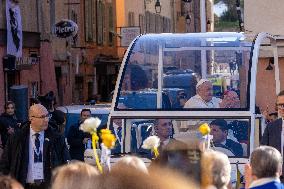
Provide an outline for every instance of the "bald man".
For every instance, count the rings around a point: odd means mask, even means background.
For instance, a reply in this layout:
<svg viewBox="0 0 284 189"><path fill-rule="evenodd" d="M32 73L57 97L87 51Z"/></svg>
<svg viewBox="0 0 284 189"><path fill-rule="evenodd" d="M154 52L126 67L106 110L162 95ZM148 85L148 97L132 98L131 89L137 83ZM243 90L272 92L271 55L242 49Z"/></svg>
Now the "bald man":
<svg viewBox="0 0 284 189"><path fill-rule="evenodd" d="M60 135L49 128L48 124L50 116L46 108L39 104L32 105L29 110L29 123L25 124L21 129L9 138L3 153L0 163L0 171L4 174L10 175L15 178L27 189L35 189L39 188L44 189L48 187L51 177L51 171L56 167L65 163L67 163L70 158L68 150L63 136Z"/></svg>

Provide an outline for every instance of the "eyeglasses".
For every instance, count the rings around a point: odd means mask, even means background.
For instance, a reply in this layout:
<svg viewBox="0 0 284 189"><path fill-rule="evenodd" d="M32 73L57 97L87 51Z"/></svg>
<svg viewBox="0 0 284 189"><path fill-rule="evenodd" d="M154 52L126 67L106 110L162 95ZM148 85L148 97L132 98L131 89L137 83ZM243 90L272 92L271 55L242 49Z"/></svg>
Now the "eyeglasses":
<svg viewBox="0 0 284 189"><path fill-rule="evenodd" d="M284 108L284 104L277 104L277 106L278 108L283 110Z"/></svg>
<svg viewBox="0 0 284 189"><path fill-rule="evenodd" d="M46 114L48 115L36 116L30 116L32 117L40 119L49 119L47 120L51 119L52 115L53 114Z"/></svg>

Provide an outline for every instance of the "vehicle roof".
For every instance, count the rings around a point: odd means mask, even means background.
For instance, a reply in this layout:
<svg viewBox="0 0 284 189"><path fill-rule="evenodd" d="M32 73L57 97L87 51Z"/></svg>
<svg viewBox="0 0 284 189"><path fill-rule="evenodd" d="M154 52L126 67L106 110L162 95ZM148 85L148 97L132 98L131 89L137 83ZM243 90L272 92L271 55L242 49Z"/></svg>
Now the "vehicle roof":
<svg viewBox="0 0 284 189"><path fill-rule="evenodd" d="M64 112L65 113L71 113L80 114L81 110L84 109L90 109L92 114L109 114L111 108L111 104L97 104L95 105L76 105L62 106L55 108L58 110L60 110Z"/></svg>

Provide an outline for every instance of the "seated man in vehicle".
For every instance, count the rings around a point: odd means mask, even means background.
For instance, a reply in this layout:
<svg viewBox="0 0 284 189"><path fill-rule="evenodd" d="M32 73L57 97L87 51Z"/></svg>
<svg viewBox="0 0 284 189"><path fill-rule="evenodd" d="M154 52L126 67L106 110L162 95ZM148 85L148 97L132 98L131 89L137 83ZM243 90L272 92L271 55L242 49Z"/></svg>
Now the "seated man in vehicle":
<svg viewBox="0 0 284 189"><path fill-rule="evenodd" d="M154 129L152 133L153 134L160 138L160 145L158 150L161 151L162 151L169 142L173 135L173 127L172 120L170 119L156 119L155 121L154 119L154 124L152 129ZM153 158L153 155L150 150L144 149L141 147L143 143L144 142L142 142L140 147L138 153L147 155L145 156L150 159ZM135 138L134 140L131 141L135 141Z"/></svg>
<svg viewBox="0 0 284 189"><path fill-rule="evenodd" d="M216 150L221 151L227 155L230 156L243 156L243 149L240 143L239 143L227 138L228 134L228 126L226 121L222 119L215 119L217 120L213 120L210 124L211 130L211 135L213 135L213 143Z"/></svg>
<svg viewBox="0 0 284 189"><path fill-rule="evenodd" d="M154 123L154 127L155 135L159 137L160 139L160 147L162 148L168 143L170 138L172 138L173 134L173 127L172 120L170 119L156 119Z"/></svg>
<svg viewBox="0 0 284 189"><path fill-rule="evenodd" d="M205 79L201 79L197 84L196 86L196 90L197 94L189 99L186 103L185 102L184 108L217 108L221 107L219 105L221 101L221 99L214 97L213 96L213 88L212 84L209 80Z"/></svg>
<svg viewBox="0 0 284 189"><path fill-rule="evenodd" d="M177 102L173 103L172 107L175 108L183 108L187 100L187 96L185 92L183 91L179 91L177 95L176 101Z"/></svg>
<svg viewBox="0 0 284 189"><path fill-rule="evenodd" d="M113 119L112 126L112 128L111 129L113 134L115 135L116 139L115 145L114 147L111 151L112 154L117 154L121 153L122 141L122 119Z"/></svg>

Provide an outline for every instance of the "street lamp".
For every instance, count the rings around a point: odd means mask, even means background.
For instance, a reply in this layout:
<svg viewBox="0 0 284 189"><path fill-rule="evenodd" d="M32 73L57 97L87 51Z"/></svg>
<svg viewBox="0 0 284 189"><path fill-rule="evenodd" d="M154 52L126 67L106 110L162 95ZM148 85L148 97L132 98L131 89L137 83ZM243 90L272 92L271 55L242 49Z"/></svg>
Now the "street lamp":
<svg viewBox="0 0 284 189"><path fill-rule="evenodd" d="M155 10L157 14L160 14L161 12L161 5L160 0L157 0L155 4Z"/></svg>
<svg viewBox="0 0 284 189"><path fill-rule="evenodd" d="M186 24L190 25L191 21L191 17L187 12L186 18L185 16L186 22Z"/></svg>

